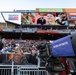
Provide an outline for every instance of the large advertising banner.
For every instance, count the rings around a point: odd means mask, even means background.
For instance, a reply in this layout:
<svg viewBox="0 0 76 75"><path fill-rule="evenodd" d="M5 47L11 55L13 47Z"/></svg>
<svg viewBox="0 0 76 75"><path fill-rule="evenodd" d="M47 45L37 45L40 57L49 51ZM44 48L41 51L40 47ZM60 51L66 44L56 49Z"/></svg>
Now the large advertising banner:
<svg viewBox="0 0 76 75"><path fill-rule="evenodd" d="M75 26L76 24L76 8L36 8L36 12L57 12L55 13L60 12L66 12L68 17L67 19L68 21L69 26ZM63 14L62 14L63 16L65 15ZM57 18L58 18L58 17L57 16ZM61 23L61 25L62 25L62 24Z"/></svg>
<svg viewBox="0 0 76 75"><path fill-rule="evenodd" d="M21 24L24 25L45 25L56 26L54 25L59 26L68 26L68 21L67 14L64 12L39 12L29 13L28 12L20 14L22 15L21 18Z"/></svg>
<svg viewBox="0 0 76 75"><path fill-rule="evenodd" d="M16 13L10 12L12 13L6 12L1 14L3 15L2 16L4 19L6 21L17 24L21 24L21 13Z"/></svg>

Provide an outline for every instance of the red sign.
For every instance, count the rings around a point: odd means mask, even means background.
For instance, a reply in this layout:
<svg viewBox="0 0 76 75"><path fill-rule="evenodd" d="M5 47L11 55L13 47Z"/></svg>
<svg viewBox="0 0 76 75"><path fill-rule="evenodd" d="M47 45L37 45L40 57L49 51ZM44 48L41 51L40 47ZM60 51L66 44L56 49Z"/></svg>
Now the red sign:
<svg viewBox="0 0 76 75"><path fill-rule="evenodd" d="M76 17L76 11L75 13L73 12L67 14L70 16L74 16L75 15Z"/></svg>
<svg viewBox="0 0 76 75"><path fill-rule="evenodd" d="M36 33L43 34L57 34L59 33L55 31L51 31L49 30L50 31L42 30L37 30Z"/></svg>

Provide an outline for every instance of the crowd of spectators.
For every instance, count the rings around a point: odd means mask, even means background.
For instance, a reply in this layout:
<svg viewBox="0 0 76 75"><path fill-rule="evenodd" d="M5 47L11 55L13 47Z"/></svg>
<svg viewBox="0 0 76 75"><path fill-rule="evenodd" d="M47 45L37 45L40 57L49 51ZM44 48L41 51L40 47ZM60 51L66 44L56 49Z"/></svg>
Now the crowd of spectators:
<svg viewBox="0 0 76 75"><path fill-rule="evenodd" d="M27 27L25 28L1 28L1 31L5 32L9 32L20 33L36 33L36 31L42 30L43 32L46 31L46 32L49 31L47 32L54 31L55 31L59 33L66 33L69 32L67 33L76 32L76 29L63 29L65 28L61 29L59 29L55 28L57 29L45 28L47 27L41 28L36 28L32 27L34 28Z"/></svg>
<svg viewBox="0 0 76 75"><path fill-rule="evenodd" d="M31 40L27 39L25 40L19 39L13 40L15 39L7 39L3 38L2 41L4 45L4 47L2 48L9 47L12 52L12 49L16 48L15 49L18 47L24 52L30 52L31 50L35 50L36 52L37 48L36 49L37 45L41 44L39 43L45 43L49 41L47 40ZM5 52L6 52L6 51L5 50Z"/></svg>
<svg viewBox="0 0 76 75"><path fill-rule="evenodd" d="M1 54L6 54L10 53L10 54L14 53L15 54L19 53L19 49L20 50L20 54L27 55L26 58L27 56L27 60L29 63L36 64L37 66L38 62L38 54L37 45L41 44L39 43L45 43L49 41L47 40L33 40L25 39L27 40L17 39L8 39L2 38L1 40L3 44L3 46L1 50L0 51ZM18 64L18 63L17 62L17 64Z"/></svg>

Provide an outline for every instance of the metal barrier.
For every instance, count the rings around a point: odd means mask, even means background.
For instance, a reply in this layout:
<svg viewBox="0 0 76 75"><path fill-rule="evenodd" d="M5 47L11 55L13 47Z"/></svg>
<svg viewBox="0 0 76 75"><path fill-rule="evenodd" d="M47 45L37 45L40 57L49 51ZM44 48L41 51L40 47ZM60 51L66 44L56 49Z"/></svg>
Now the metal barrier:
<svg viewBox="0 0 76 75"><path fill-rule="evenodd" d="M19 67L17 72L19 72L16 74L21 75L47 75L47 74L46 70L40 70L40 69L35 67L31 68Z"/></svg>
<svg viewBox="0 0 76 75"><path fill-rule="evenodd" d="M0 75L12 75L12 73L11 68L0 68ZM14 68L13 75L17 75L17 68Z"/></svg>
<svg viewBox="0 0 76 75"><path fill-rule="evenodd" d="M43 68L45 67L40 67L40 58L38 58L38 65L14 65L14 62L12 58L12 63L13 64L9 65L10 64L6 65L4 63L0 64L0 75L48 75L45 69ZM7 58L7 55L6 56Z"/></svg>
<svg viewBox="0 0 76 75"><path fill-rule="evenodd" d="M7 66L9 65L5 66L0 66L0 75L48 75L48 74L45 69L36 67L29 67L23 66L25 67L20 66L16 66L16 64L13 69L13 73L12 70L12 66Z"/></svg>

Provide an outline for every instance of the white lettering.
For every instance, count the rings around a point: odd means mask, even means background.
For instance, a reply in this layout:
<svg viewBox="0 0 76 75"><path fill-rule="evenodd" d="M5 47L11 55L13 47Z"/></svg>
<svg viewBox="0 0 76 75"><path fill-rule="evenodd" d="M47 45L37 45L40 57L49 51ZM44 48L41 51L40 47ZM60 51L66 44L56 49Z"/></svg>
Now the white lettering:
<svg viewBox="0 0 76 75"><path fill-rule="evenodd" d="M64 42L53 46L53 48L55 48L66 45L68 44L68 42Z"/></svg>
<svg viewBox="0 0 76 75"><path fill-rule="evenodd" d="M69 18L73 19L76 19L76 16L72 16Z"/></svg>

